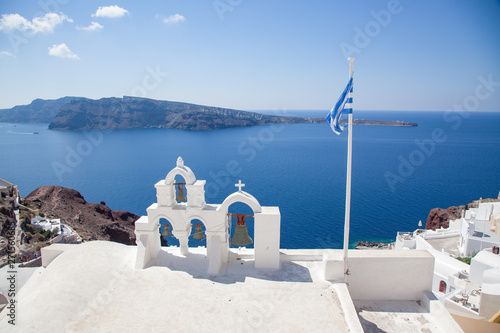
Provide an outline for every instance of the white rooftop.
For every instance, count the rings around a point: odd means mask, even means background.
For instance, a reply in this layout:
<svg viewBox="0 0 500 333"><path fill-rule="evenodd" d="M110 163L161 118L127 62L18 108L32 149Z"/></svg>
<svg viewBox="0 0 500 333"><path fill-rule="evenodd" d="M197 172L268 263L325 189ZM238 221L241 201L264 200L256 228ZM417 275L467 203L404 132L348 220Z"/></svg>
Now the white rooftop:
<svg viewBox="0 0 500 333"><path fill-rule="evenodd" d="M152 267L142 270L133 270L136 247L109 242L90 242L79 245L61 254L46 269L40 268L24 286L19 294L19 303L17 328L23 331L52 332L72 331L79 332L99 332L160 331L168 329L187 332L216 332L233 331L237 327L250 330L269 331L329 331L344 332L348 330L337 296L328 282L319 280L314 276L318 267L308 267L289 262L279 271L257 272L251 263L243 260L230 264L225 276L209 277L206 272L206 261L203 254L191 253L184 257L174 253L170 258L164 252L164 260L169 261L173 268L161 267ZM0 330L9 326L3 312L0 316ZM176 270L184 267L188 259L190 264L187 272ZM233 266L239 272L233 274Z"/></svg>
<svg viewBox="0 0 500 333"><path fill-rule="evenodd" d="M435 249L439 251L443 251L457 257L460 256L459 247L460 236L459 235L455 235L455 236L440 238L426 238L424 237L427 242L428 243Z"/></svg>
<svg viewBox="0 0 500 333"><path fill-rule="evenodd" d="M388 332L461 332L457 325L447 317L428 309L418 301L354 301L360 315L359 320L344 283L333 284L325 280L321 261L282 261L280 270L255 270L254 260L246 259L246 255L232 255L224 274L211 276L207 274L206 248L190 248L190 253L184 257L176 247L162 248L155 266L137 270L133 268L138 247L103 241L96 241L75 245L51 245L57 251L64 251L45 268L39 268L19 292L16 327L19 331L46 332L156 332L160 331L193 332L351 332L373 331L375 327ZM5 311L0 314L0 331L10 328ZM320 258L322 250L313 250ZM295 256L301 251L294 250Z"/></svg>

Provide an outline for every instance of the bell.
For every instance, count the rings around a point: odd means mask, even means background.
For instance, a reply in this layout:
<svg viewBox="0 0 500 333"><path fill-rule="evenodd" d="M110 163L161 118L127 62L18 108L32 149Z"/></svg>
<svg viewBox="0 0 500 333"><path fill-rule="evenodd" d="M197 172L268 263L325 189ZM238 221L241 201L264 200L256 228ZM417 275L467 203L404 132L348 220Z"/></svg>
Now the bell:
<svg viewBox="0 0 500 333"><path fill-rule="evenodd" d="M234 236L232 238L230 242L232 245L239 246L246 246L252 244L253 242L248 233L247 225L236 225L235 228Z"/></svg>
<svg viewBox="0 0 500 333"><path fill-rule="evenodd" d="M184 194L184 189L182 185L183 184L177 184L178 188L178 193L176 199L177 202L183 202L187 200Z"/></svg>
<svg viewBox="0 0 500 333"><path fill-rule="evenodd" d="M196 224L195 230L193 235L193 239L203 240L205 238L205 234L204 236L201 226L201 224Z"/></svg>
<svg viewBox="0 0 500 333"><path fill-rule="evenodd" d="M171 233L169 225L165 225L163 231L162 236L166 237L167 236L172 236L172 233Z"/></svg>

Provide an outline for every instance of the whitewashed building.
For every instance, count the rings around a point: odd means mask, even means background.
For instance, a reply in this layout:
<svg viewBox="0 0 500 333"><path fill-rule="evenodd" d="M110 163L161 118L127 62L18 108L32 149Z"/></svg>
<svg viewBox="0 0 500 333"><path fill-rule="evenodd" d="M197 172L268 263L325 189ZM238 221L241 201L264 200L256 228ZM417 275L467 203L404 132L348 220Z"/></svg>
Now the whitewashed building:
<svg viewBox="0 0 500 333"><path fill-rule="evenodd" d="M417 230L413 232L398 232L395 245L396 249L418 250L425 249L435 257L435 263L432 286L432 290L444 304L449 312L458 316L484 321L489 319L500 310L500 257L499 253L500 239L496 229L500 208L500 202L480 203L477 208L468 209L460 219L451 220L449 228L434 230ZM470 265L456 259L456 257L473 257Z"/></svg>
<svg viewBox="0 0 500 333"><path fill-rule="evenodd" d="M31 223L34 227L38 229L42 229L45 231L49 231L53 232L57 230L60 234L61 229L60 227L61 223L60 219L47 219L44 217L39 216L35 216L35 217L31 219Z"/></svg>
<svg viewBox="0 0 500 333"><path fill-rule="evenodd" d="M31 219L31 223L35 228L53 232L57 231L57 235L48 241L51 243L81 243L82 239L70 226L65 224L61 224L60 219L48 219L39 216L35 216L35 217Z"/></svg>
<svg viewBox="0 0 500 333"><path fill-rule="evenodd" d="M499 220L500 214L500 202L493 202L491 203L480 203L478 207L467 210L462 218L454 220L450 220L449 230L458 230L460 233L460 240L459 247L461 255L469 257L485 248L500 247L500 230L496 231L496 221Z"/></svg>

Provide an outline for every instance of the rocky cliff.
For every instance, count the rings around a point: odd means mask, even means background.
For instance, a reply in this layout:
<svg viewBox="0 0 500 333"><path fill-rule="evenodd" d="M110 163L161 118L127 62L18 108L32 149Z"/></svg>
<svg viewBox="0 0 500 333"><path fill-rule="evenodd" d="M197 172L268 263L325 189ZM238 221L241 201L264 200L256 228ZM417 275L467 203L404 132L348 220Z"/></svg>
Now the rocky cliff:
<svg viewBox="0 0 500 333"><path fill-rule="evenodd" d="M449 219L456 219L461 217L461 215L465 208L465 204L460 206L453 206L446 209L440 208L433 208L429 213L426 224L425 229L430 229L435 230L441 228L449 228Z"/></svg>
<svg viewBox="0 0 500 333"><path fill-rule="evenodd" d="M0 122L17 123L50 123L59 111L62 106L74 100L83 99L79 97L63 97L63 98L52 100L35 99L29 104L16 106L10 109L0 109Z"/></svg>
<svg viewBox="0 0 500 333"><path fill-rule="evenodd" d="M13 226L17 224L13 207L11 203L6 198L0 197L0 236L7 237L7 233L12 231Z"/></svg>
<svg viewBox="0 0 500 333"><path fill-rule="evenodd" d="M40 209L45 212L46 216L53 216L61 219L61 222L69 225L86 240L106 240L113 241L129 245L135 245L134 222L140 217L129 212L112 210L104 204L88 203L78 191L58 186L42 186L31 193L25 198L25 202L32 208Z"/></svg>
<svg viewBox="0 0 500 333"><path fill-rule="evenodd" d="M82 99L73 101L61 107L60 111L49 125L49 129L66 130L74 130L140 128L164 128L194 130L208 130L235 127L245 127L272 124L293 123L311 123L324 122L324 119L318 118L282 117L243 111L178 102L164 101L133 97L125 97L121 98L105 98L98 100Z"/></svg>

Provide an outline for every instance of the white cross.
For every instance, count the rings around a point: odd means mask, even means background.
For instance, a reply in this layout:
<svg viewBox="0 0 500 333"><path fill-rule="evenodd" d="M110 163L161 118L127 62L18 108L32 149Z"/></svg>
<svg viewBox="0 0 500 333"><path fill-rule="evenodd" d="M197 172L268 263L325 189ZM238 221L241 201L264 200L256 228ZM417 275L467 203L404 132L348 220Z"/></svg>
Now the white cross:
<svg viewBox="0 0 500 333"><path fill-rule="evenodd" d="M235 184L235 187L238 187L240 192L241 192L241 187L244 187L245 185L246 184L242 184L241 181L240 179L238 184Z"/></svg>

